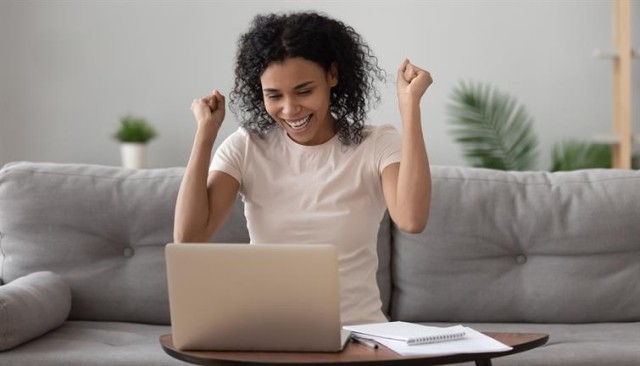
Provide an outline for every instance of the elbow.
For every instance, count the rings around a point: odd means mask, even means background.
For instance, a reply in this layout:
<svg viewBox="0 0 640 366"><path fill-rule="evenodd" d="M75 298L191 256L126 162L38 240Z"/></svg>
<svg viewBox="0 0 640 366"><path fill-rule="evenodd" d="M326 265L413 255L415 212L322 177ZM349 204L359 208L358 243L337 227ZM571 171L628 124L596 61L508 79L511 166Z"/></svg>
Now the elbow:
<svg viewBox="0 0 640 366"><path fill-rule="evenodd" d="M176 243L183 243L188 242L188 239L186 235L182 232L175 230L174 229L173 238L173 242Z"/></svg>
<svg viewBox="0 0 640 366"><path fill-rule="evenodd" d="M173 233L173 237L174 243L186 243L199 242L203 241L201 237L201 235L194 235L194 233L191 233L186 230L178 228L175 228Z"/></svg>
<svg viewBox="0 0 640 366"><path fill-rule="evenodd" d="M421 233L426 229L428 222L428 217L424 217L414 218L403 220L400 222L395 222L398 229L404 232L412 234L417 234Z"/></svg>
<svg viewBox="0 0 640 366"><path fill-rule="evenodd" d="M410 204L405 203L404 205L395 206L393 211L390 211L392 219L398 229L404 232L412 234L418 234L423 232L427 227L430 214L430 194L423 200L415 200L420 203L413 202Z"/></svg>
<svg viewBox="0 0 640 366"><path fill-rule="evenodd" d="M207 235L209 232L208 228L203 225L201 226L194 225L194 222L184 221L174 220L173 235L173 243L185 243L206 242L213 236L213 232L211 235Z"/></svg>
<svg viewBox="0 0 640 366"><path fill-rule="evenodd" d="M396 224L397 227L402 231L406 233L414 234L418 234L423 232L426 227L426 223L410 223L406 224Z"/></svg>
<svg viewBox="0 0 640 366"><path fill-rule="evenodd" d="M207 242L210 240L208 236L204 235L188 235L184 233L175 233L175 231L173 237L174 243L202 243Z"/></svg>
<svg viewBox="0 0 640 366"><path fill-rule="evenodd" d="M188 237L187 233L188 231L182 220L181 221L177 215L174 217L173 234L173 243L183 243L188 242Z"/></svg>

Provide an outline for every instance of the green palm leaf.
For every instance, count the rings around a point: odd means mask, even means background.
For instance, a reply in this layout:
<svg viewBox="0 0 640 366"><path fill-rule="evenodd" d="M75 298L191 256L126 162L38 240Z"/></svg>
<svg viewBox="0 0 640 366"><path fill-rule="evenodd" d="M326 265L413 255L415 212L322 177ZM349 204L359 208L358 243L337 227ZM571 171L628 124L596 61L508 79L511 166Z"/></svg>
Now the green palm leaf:
<svg viewBox="0 0 640 366"><path fill-rule="evenodd" d="M551 171L562 171L597 168L612 168L612 149L610 145L585 142L573 140L569 140L555 145L552 150L552 164Z"/></svg>
<svg viewBox="0 0 640 366"><path fill-rule="evenodd" d="M533 122L523 106L519 105L515 99L486 84L461 82L459 86L454 89L450 106L449 104L450 121L455 127L451 132L458 143L462 144L464 155L472 166L503 170L531 170L536 163L538 142L532 127Z"/></svg>

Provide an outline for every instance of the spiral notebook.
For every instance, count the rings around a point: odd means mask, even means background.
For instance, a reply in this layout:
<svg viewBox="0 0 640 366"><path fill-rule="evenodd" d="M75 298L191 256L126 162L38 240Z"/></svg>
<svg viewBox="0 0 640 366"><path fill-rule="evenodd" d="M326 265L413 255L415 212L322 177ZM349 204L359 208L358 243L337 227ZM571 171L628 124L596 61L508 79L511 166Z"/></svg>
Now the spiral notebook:
<svg viewBox="0 0 640 366"><path fill-rule="evenodd" d="M352 332L352 336L364 338L373 337L377 337L406 342L407 345L417 345L459 340L464 338L466 333L464 326L460 325L449 327L440 327L426 326L418 324L398 321L393 322L365 324L361 325L345 326L343 328Z"/></svg>
<svg viewBox="0 0 640 366"><path fill-rule="evenodd" d="M352 332L352 337L356 338L358 337L370 340L375 344L379 344L384 346L396 353L405 356L438 356L458 354L495 352L503 352L512 350L512 347L506 345L486 335L471 328L462 326L451 327L453 328L462 327L465 332L464 337L451 342L443 341L433 343L429 343L409 345L406 341ZM386 331L390 329L395 329L398 325L386 323L382 328L385 332L378 334L388 335L396 333L387 333ZM401 330L408 328L400 325ZM428 328L447 329L435 327L426 327ZM363 330L367 331L372 327L368 327ZM373 327L375 332L379 327ZM401 333L405 336L408 334ZM352 329L352 327L345 327Z"/></svg>

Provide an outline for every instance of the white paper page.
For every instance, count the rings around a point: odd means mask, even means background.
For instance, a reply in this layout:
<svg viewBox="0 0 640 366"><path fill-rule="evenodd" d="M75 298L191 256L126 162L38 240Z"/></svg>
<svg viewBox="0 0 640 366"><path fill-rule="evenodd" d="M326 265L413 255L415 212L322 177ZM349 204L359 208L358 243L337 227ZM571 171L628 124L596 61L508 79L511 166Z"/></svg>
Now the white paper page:
<svg viewBox="0 0 640 366"><path fill-rule="evenodd" d="M420 345L409 345L405 342L378 337L367 337L385 346L397 353L404 356L417 355L445 355L471 353L500 352L512 350L512 348L502 343L471 328L465 327L466 336L460 340Z"/></svg>
<svg viewBox="0 0 640 366"><path fill-rule="evenodd" d="M407 341L414 339L433 337L435 338L445 336L449 336L460 333L464 333L464 327L460 325L445 328L441 327L426 326L424 325L399 321L393 321L395 322L376 323L348 326L344 326L343 328L354 332L358 335L381 337L398 340Z"/></svg>

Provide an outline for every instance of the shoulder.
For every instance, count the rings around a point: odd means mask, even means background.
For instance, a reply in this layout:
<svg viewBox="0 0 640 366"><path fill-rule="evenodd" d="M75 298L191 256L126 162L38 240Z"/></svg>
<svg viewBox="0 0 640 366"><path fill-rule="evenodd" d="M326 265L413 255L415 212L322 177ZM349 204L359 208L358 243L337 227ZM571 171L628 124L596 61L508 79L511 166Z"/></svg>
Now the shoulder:
<svg viewBox="0 0 640 366"><path fill-rule="evenodd" d="M399 133L395 126L391 124L384 124L382 125L376 126L368 125L365 127L365 131L370 131L369 133L374 136L389 135L399 135Z"/></svg>
<svg viewBox="0 0 640 366"><path fill-rule="evenodd" d="M241 148L258 143L273 134L270 130L265 136L260 136L256 134L251 132L243 127L239 127L238 129L225 138L221 145L221 146L225 146Z"/></svg>
<svg viewBox="0 0 640 366"><path fill-rule="evenodd" d="M221 160L233 160L237 163L243 159L249 143L250 134L245 128L240 127L235 131L233 132L224 139L215 150L213 157L213 161Z"/></svg>
<svg viewBox="0 0 640 366"><path fill-rule="evenodd" d="M390 124L385 124L376 126L372 125L366 125L363 130L363 133L365 137L362 143L375 146L381 143L381 141L398 140L398 142L400 138L400 134L396 128L396 127Z"/></svg>
<svg viewBox="0 0 640 366"><path fill-rule="evenodd" d="M367 145L366 149L370 152L374 164L377 171L381 174L385 167L393 163L399 162L401 157L401 136L397 129L392 124L386 124L378 126L367 126L368 132L367 139L362 143Z"/></svg>
<svg viewBox="0 0 640 366"><path fill-rule="evenodd" d="M245 143L250 134L245 128L241 127L237 129L225 138L220 146L236 145Z"/></svg>
<svg viewBox="0 0 640 366"><path fill-rule="evenodd" d="M272 150L283 144L283 134L281 129L277 127L269 130L263 135L252 132L243 127L239 127L236 131L231 134L221 143L220 148L224 150L233 150L238 151L243 154L265 153L267 151Z"/></svg>

